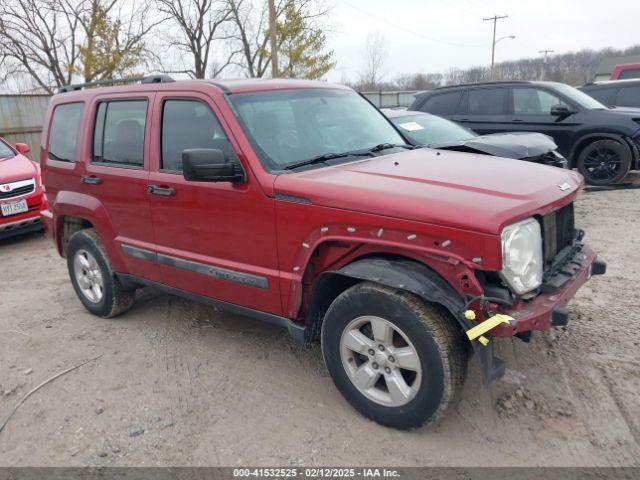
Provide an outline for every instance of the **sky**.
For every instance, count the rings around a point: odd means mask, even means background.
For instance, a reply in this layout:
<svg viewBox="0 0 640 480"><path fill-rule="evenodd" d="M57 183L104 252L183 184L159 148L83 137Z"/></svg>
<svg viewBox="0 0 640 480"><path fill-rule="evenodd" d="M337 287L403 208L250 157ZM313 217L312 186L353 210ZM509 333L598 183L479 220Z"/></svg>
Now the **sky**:
<svg viewBox="0 0 640 480"><path fill-rule="evenodd" d="M367 34L380 31L387 41L387 59L385 65L385 80L391 80L399 74L417 72L430 73L443 72L452 67L462 68L490 64L493 23L482 18L508 14L508 18L498 21L496 38L515 35L516 39L502 39L496 46L496 62L507 60L540 56L539 50L551 49L561 53L589 48L596 49L607 47L623 48L640 43L640 0L387 0L328 0L333 2L328 45L334 51L337 67L327 75L328 81L356 80L362 68L362 57Z"/></svg>

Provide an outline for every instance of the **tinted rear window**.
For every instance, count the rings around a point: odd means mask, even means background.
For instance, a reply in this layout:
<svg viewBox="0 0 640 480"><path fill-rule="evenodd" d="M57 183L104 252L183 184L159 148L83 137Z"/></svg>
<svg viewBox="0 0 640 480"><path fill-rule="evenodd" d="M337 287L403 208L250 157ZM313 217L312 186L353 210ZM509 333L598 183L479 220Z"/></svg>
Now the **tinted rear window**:
<svg viewBox="0 0 640 480"><path fill-rule="evenodd" d="M633 86L629 87L624 87L619 90L615 104L618 106L633 107L640 107L640 86Z"/></svg>
<svg viewBox="0 0 640 480"><path fill-rule="evenodd" d="M469 91L468 102L468 114L487 115L493 115L506 113L505 112L506 89L498 88L485 88L481 89L473 89Z"/></svg>
<svg viewBox="0 0 640 480"><path fill-rule="evenodd" d="M147 105L147 100L120 100L116 101L101 102L98 108L94 130L93 155L93 162L118 166L141 167L144 162L144 148Z"/></svg>
<svg viewBox="0 0 640 480"><path fill-rule="evenodd" d="M48 154L50 159L74 162L76 159L76 154L77 142L84 105L83 103L72 103L59 105L55 108L51 122L48 150Z"/></svg>
<svg viewBox="0 0 640 480"><path fill-rule="evenodd" d="M463 92L461 91L454 92L446 93L435 95L427 100L421 109L422 110L437 115L448 114L452 114L456 113Z"/></svg>
<svg viewBox="0 0 640 480"><path fill-rule="evenodd" d="M602 103L606 105L615 105L615 96L617 89L616 87L611 87L609 88L586 89L582 90L589 95Z"/></svg>

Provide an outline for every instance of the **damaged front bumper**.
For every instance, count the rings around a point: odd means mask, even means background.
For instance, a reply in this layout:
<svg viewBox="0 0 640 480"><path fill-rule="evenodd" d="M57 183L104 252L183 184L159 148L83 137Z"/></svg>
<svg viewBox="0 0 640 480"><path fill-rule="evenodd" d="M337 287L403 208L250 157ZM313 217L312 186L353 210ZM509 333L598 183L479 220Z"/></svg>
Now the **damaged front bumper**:
<svg viewBox="0 0 640 480"><path fill-rule="evenodd" d="M589 247L584 244L563 270L556 275L556 282L558 286L550 291L544 291L530 300L521 300L501 312L513 318L512 325L501 324L489 333L494 336L510 336L535 330L547 330L553 326L562 326L567 324L569 320L569 312L565 309L566 305L582 285L587 282L592 275L600 275L606 273L606 263L597 259L597 254Z"/></svg>

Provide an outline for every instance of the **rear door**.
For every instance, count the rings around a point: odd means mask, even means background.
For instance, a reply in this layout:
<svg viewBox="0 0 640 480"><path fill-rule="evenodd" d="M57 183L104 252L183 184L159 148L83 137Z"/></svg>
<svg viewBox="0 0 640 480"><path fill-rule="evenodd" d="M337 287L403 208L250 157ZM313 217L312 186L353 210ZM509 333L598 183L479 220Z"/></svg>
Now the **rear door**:
<svg viewBox="0 0 640 480"><path fill-rule="evenodd" d="M152 169L149 180L151 205L158 259L165 284L197 294L275 314L282 314L276 243L274 200L266 196L248 166L236 141L225 123L215 103L209 96L193 92L159 92L155 102L158 122L154 126ZM219 149L227 156L244 163L246 181L240 183L188 181L182 175L182 151L191 148Z"/></svg>
<svg viewBox="0 0 640 480"><path fill-rule="evenodd" d="M576 108L559 96L548 90L533 86L513 86L511 90L511 103L512 107L511 122L512 126L511 130L537 132L546 134L552 137L555 141L563 155L568 155L573 144L574 132L578 115L572 115L562 118L551 115L551 107L558 105L564 105L571 109Z"/></svg>
<svg viewBox="0 0 640 480"><path fill-rule="evenodd" d="M459 115L452 119L456 120L465 126L475 131L480 134L486 134L507 131L514 129L511 123L507 118L508 88L500 87L479 87L477 88L470 88L464 98L461 106Z"/></svg>
<svg viewBox="0 0 640 480"><path fill-rule="evenodd" d="M97 198L104 207L114 232L116 247L120 248L129 273L151 280L160 281L159 269L154 262L154 242L149 199L146 191L149 177L149 155L146 141L150 135L150 122L154 93L140 94L136 93L111 96L99 96L91 103L92 115L91 147L87 149L85 174L81 177L83 193Z"/></svg>

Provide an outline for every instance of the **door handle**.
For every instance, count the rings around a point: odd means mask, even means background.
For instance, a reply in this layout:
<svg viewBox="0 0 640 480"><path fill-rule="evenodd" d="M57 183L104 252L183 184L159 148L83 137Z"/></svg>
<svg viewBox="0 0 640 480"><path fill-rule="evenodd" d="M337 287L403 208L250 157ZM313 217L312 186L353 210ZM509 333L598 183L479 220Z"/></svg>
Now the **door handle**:
<svg viewBox="0 0 640 480"><path fill-rule="evenodd" d="M174 196L176 193L175 189L170 187L160 187L153 185L149 185L147 188L148 193L155 195L165 196L170 197L170 196Z"/></svg>
<svg viewBox="0 0 640 480"><path fill-rule="evenodd" d="M521 123L525 121L521 119L513 119L512 121L517 123Z"/></svg>
<svg viewBox="0 0 640 480"><path fill-rule="evenodd" d="M84 175L82 176L81 177L81 182L88 184L90 184L97 185L102 183L102 179L94 175Z"/></svg>

